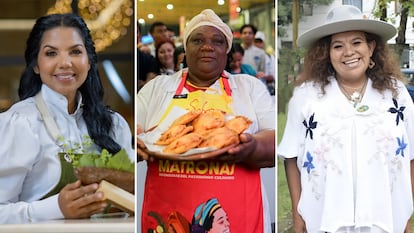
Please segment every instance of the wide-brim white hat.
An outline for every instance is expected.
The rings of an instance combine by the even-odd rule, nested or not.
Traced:
[[[309,47],[318,40],[326,36],[332,35],[337,33],[349,31],[362,31],[375,34],[382,38],[385,42],[393,37],[397,33],[397,29],[393,25],[383,21],[371,19],[366,18],[358,8],[354,6],[350,5],[341,5],[343,6],[336,7],[330,10],[327,14],[325,19],[324,24],[315,27],[305,32],[298,37],[297,41],[297,45],[305,48]]]

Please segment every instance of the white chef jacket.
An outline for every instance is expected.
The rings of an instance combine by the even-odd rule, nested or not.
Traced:
[[[17,103],[4,113],[0,114],[0,211],[0,224],[7,223],[23,223],[62,218],[64,217],[59,208],[57,195],[40,200],[53,189],[60,179],[61,169],[58,153],[62,150],[49,135],[41,116],[36,107],[34,97],[31,97]],[[67,99],[62,95],[43,85],[41,89],[42,96],[62,135],[69,148],[77,143],[82,146],[82,140],[88,133],[85,121],[82,116],[82,99],[79,93],[78,98],[78,105],[74,114],[68,114]],[[134,154],[131,143],[131,132],[128,124],[121,115],[113,113],[113,128],[112,137],[121,147],[125,148],[131,160],[134,161]]]

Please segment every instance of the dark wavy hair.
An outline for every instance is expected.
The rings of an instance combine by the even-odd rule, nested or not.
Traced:
[[[367,42],[375,41],[376,45],[371,59],[375,62],[375,66],[372,69],[368,68],[366,72],[367,77],[371,79],[373,87],[381,92],[382,92],[388,89],[391,90],[394,96],[398,95],[396,87],[396,80],[405,81],[398,64],[398,59],[389,48],[385,42],[378,36],[374,34],[364,32]],[[306,81],[313,81],[320,85],[322,93],[325,94],[325,86],[329,84],[328,77],[336,74],[330,60],[330,50],[331,36],[327,36],[320,39],[311,46],[307,51],[304,58],[304,70],[302,74],[303,80],[302,78],[298,84],[300,84]]]
[[[18,92],[20,100],[32,97],[40,91],[42,84],[40,75],[35,73],[33,68],[37,66],[37,59],[43,35],[47,31],[57,27],[70,27],[76,29],[83,39],[89,60],[90,67],[87,78],[78,90],[82,94],[83,106],[83,117],[86,123],[89,135],[99,147],[107,149],[111,153],[115,153],[121,150],[120,145],[114,141],[110,135],[113,124],[111,115],[113,112],[109,107],[104,105],[103,100],[104,91],[98,70],[97,59],[97,55],[95,50],[94,43],[90,35],[90,31],[82,18],[74,14],[52,14],[41,17],[37,20],[30,33],[26,43],[25,58],[26,65],[20,80],[19,88]]]
[[[164,66],[161,62],[159,58],[158,53],[160,49],[161,46],[167,43],[169,43],[173,48],[175,52],[176,47],[173,41],[171,40],[166,40],[168,39],[164,40],[163,40],[158,43],[155,49],[155,58],[157,65],[157,70],[158,74],[161,74],[161,70],[165,67]],[[175,63],[174,64],[175,66]]]
[[[227,55],[227,61],[225,69],[226,71],[231,72],[232,68],[231,69],[230,64],[233,60],[233,54],[238,53],[240,53],[243,57],[244,55],[244,50],[240,44],[241,43],[233,43],[231,49]]]

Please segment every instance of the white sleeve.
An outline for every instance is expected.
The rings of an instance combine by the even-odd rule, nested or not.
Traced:
[[[286,124],[281,141],[277,148],[277,154],[284,158],[291,158],[299,156],[301,146],[304,142],[304,137],[305,133],[303,123],[304,118],[302,114],[302,109],[305,103],[306,97],[298,92],[296,87],[290,100],[288,106],[288,110]]]
[[[256,84],[254,88],[255,88],[253,92],[256,96],[253,100],[253,104],[255,107],[255,111],[258,118],[259,130],[268,129],[270,129],[274,130],[275,128],[275,121],[276,117],[275,108],[275,97],[270,95],[269,92],[266,87],[262,82],[255,78]]]
[[[404,115],[404,121],[406,121],[406,129],[408,136],[408,144],[411,148],[410,149],[411,154],[410,155],[410,159],[414,161],[414,146],[413,148],[414,142],[414,105],[412,101],[411,97],[408,91],[403,83],[399,82],[399,99],[406,103],[403,105],[405,106]]]
[[[59,207],[58,202],[58,194],[55,195],[40,201],[26,202],[20,202],[4,204],[0,204],[0,224],[12,224],[29,223],[43,221],[53,219],[63,219],[64,217]],[[0,197],[2,194],[0,191]]]
[[[28,187],[27,178],[32,168],[39,160],[39,156],[40,146],[36,136],[31,129],[30,123],[17,115],[4,113],[0,117],[0,136],[1,140],[0,155],[0,224],[9,223],[25,223],[43,220],[62,218],[63,216],[59,208],[57,199],[57,195],[43,200],[39,200],[46,193],[36,193],[36,191],[32,191],[31,200],[22,201],[21,198],[24,187]],[[44,180],[39,179],[38,182],[44,182]]]
[[[131,130],[128,123],[127,122],[119,113],[115,113],[114,122],[114,132],[115,136],[114,140],[124,149],[125,149],[131,161],[135,161],[135,153],[133,148],[132,135]]]

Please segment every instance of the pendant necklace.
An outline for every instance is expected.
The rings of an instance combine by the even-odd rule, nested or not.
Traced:
[[[362,100],[364,92],[365,89],[368,81],[368,79],[367,77],[365,81],[363,84],[360,88],[353,88],[345,85],[339,80],[338,79],[339,86],[341,90],[342,91],[353,106],[355,109],[357,106]],[[363,112],[367,110],[368,110],[368,106],[364,105],[357,108],[358,113],[359,112]],[[352,94],[351,94],[347,91],[345,87],[346,87],[353,90]]]

